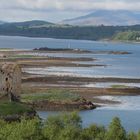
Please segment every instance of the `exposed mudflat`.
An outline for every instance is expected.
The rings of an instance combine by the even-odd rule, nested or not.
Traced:
[[[108,82],[117,83],[140,83],[140,79],[132,78],[125,78],[107,77],[103,78],[87,77],[70,76],[50,75],[44,75],[28,73],[28,71],[24,71],[24,69],[29,68],[36,68],[57,67],[73,67],[77,68],[88,67],[106,67],[107,65],[98,62],[96,58],[86,57],[52,57],[45,55],[39,55],[37,54],[48,53],[68,53],[81,54],[86,53],[86,54],[90,53],[95,54],[112,54],[116,55],[120,54],[121,55],[131,54],[130,52],[112,51],[95,51],[97,52],[92,51],[92,52],[84,50],[69,50],[64,50],[32,50],[19,50],[13,51],[15,50],[0,51],[0,62],[1,64],[7,62],[16,62],[21,66],[23,70],[22,79],[22,83],[23,93],[38,93],[39,91],[46,92],[51,89],[66,89],[73,92],[78,94],[87,100],[93,101],[94,103],[101,104],[106,103],[110,104],[119,103],[114,101],[98,99],[96,96],[109,95],[140,95],[140,88],[134,86],[126,87],[119,87],[115,88],[111,87],[98,87],[94,86],[89,87],[85,85],[93,85],[97,83],[110,83]],[[78,62],[96,62],[95,64],[81,63]]]
[[[32,82],[30,81],[35,82],[48,82],[52,84],[52,83],[55,84],[60,83],[62,81],[63,81],[62,83],[69,84],[70,82],[74,82],[75,85],[75,82],[83,82],[87,83],[92,82],[112,82],[127,83],[140,83],[140,79],[123,78],[108,77],[104,78],[96,78],[82,77],[78,77],[62,76],[41,76],[43,75],[39,76],[33,75],[34,74],[23,73],[25,77],[23,77],[23,82]]]

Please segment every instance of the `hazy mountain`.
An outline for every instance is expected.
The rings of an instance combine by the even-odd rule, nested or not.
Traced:
[[[99,11],[94,11],[94,12],[87,15],[71,19],[68,19],[61,22],[61,24],[79,25],[103,25],[101,24],[106,25],[131,25],[140,24],[140,12],[136,12],[121,10],[115,10],[117,11],[109,10],[97,10]]]
[[[32,21],[18,22],[7,23],[10,25],[14,25],[20,27],[37,27],[44,26],[55,25],[53,23],[45,21],[39,20],[32,20]]]

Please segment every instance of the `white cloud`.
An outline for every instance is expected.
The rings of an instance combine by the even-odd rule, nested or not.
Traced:
[[[136,10],[140,11],[140,0],[0,0],[0,18],[9,19],[11,18],[17,20],[18,17],[20,17],[20,19],[24,19],[24,17],[27,17],[29,19],[28,17],[33,18],[49,19],[53,16],[56,20],[63,19],[64,17],[68,18],[68,16],[73,17],[81,15],[97,9],[104,9],[119,10],[117,9],[126,10]]]
[[[49,10],[53,9],[58,10],[84,10],[101,9],[125,9],[134,10],[135,9],[139,10],[140,8],[140,1],[138,0],[132,0],[134,1],[126,0],[1,0],[0,5],[1,8],[23,8],[31,10],[35,9],[38,10],[44,9]]]

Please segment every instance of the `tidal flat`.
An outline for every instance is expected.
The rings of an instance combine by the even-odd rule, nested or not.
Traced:
[[[59,95],[63,95],[64,92],[73,94],[77,96],[81,99],[85,99],[95,104],[97,108],[93,110],[84,110],[79,112],[85,125],[89,125],[91,123],[103,124],[106,126],[112,118],[116,116],[120,117],[126,129],[135,131],[139,130],[139,124],[136,122],[139,122],[139,107],[140,79],[140,73],[139,71],[140,67],[139,63],[140,57],[140,48],[138,44],[103,42],[67,40],[47,39],[26,38],[22,37],[2,37],[1,48],[14,48],[11,50],[7,49],[3,51],[2,49],[0,52],[0,63],[11,62],[17,62],[21,66],[22,70],[22,95],[28,97],[28,95],[36,95],[42,98],[41,94],[47,94],[44,98],[51,98],[54,96],[47,95],[51,91],[61,91]],[[44,51],[32,50],[35,48],[39,48],[42,46],[47,46],[53,48],[67,48],[68,44],[71,44],[71,48],[75,49],[86,50],[81,52],[49,51]],[[46,118],[50,114],[54,114],[59,112],[57,111],[38,110],[39,114],[41,118]],[[130,124],[131,121],[126,121],[126,117],[129,120],[137,120]],[[127,107],[126,101],[130,102],[129,103],[129,107]],[[7,39],[12,43],[8,43]],[[62,96],[55,96],[60,98]],[[132,102],[136,100],[136,102]],[[123,108],[120,106],[124,106]]]
[[[45,93],[49,90],[55,89],[69,90],[69,91],[77,94],[83,98],[91,101],[98,106],[105,102],[111,104],[118,103],[120,102],[109,100],[100,100],[95,97],[97,96],[108,95],[112,95],[114,96],[119,95],[123,96],[130,95],[139,95],[140,91],[139,82],[140,84],[140,79],[136,78],[123,77],[111,76],[104,75],[103,77],[101,76],[93,75],[96,69],[106,69],[109,67],[114,67],[109,64],[110,63],[106,64],[102,58],[97,58],[96,54],[101,55],[112,55],[116,57],[131,55],[133,54],[125,51],[93,51],[73,49],[61,49],[57,51],[57,49],[45,50],[40,49],[30,50],[22,50],[6,49],[6,52],[2,49],[0,53],[1,58],[0,59],[1,63],[6,62],[17,62],[22,68],[22,81],[23,93],[33,94],[38,92],[38,95],[40,90]],[[76,57],[71,57],[72,54],[78,56]],[[67,57],[64,56],[67,54]]]

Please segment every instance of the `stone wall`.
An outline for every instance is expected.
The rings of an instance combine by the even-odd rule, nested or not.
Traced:
[[[0,68],[0,98],[7,96],[7,98],[10,98],[11,100],[11,95],[17,97],[15,98],[19,98],[21,91],[21,70],[20,66],[14,63],[7,63],[3,64]]]

